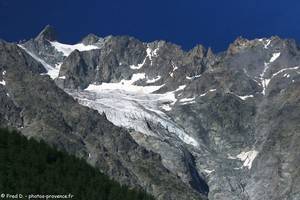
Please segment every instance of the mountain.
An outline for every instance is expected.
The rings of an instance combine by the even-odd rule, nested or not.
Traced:
[[[33,137],[39,140],[43,140],[60,150],[63,150],[80,158],[85,159],[92,165],[98,167],[101,171],[123,184],[139,188],[144,187],[150,193],[154,194],[161,199],[173,199],[178,197],[184,199],[199,199],[199,196],[188,187],[177,177],[168,170],[162,165],[160,156],[138,145],[132,138],[127,130],[115,126],[107,120],[106,115],[101,115],[96,111],[80,105],[73,98],[56,86],[54,81],[48,76],[44,75],[47,71],[40,62],[38,62],[21,48],[14,44],[10,44],[2,41],[0,42],[1,78],[1,83],[0,87],[1,95],[1,126],[15,127],[21,131],[26,137]]]
[[[1,41],[0,46],[0,90],[1,106],[0,125],[18,128],[26,136],[41,139],[58,148],[84,159],[104,173],[123,184],[144,189],[159,199],[261,200],[266,199],[275,200],[280,199],[295,200],[300,198],[300,183],[299,154],[300,138],[299,123],[300,51],[295,41],[276,37],[248,40],[240,37],[235,40],[225,52],[215,53],[200,45],[188,51],[182,50],[180,46],[164,41],[155,41],[147,44],[129,36],[115,36],[99,37],[91,33],[74,46],[58,42],[54,29],[48,25],[37,37],[19,45]]]

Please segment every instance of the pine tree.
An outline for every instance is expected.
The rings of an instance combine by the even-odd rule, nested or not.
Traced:
[[[39,142],[33,139],[28,140],[16,131],[11,132],[4,129],[0,129],[0,191],[3,193],[20,193],[24,195],[29,194],[68,194],[70,193],[74,195],[74,199],[83,200],[87,199],[92,200],[153,200],[154,198],[144,192],[130,189],[126,186],[122,186],[101,173],[96,169],[87,164],[84,160],[79,159],[66,153],[55,150],[42,141]]]

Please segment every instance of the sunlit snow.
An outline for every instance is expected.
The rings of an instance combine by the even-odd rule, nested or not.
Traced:
[[[63,53],[63,55],[67,57],[68,56],[75,50],[82,51],[87,51],[97,49],[99,49],[100,48],[94,45],[85,45],[81,43],[76,44],[72,45],[67,44],[63,44],[56,41],[52,41],[50,42],[53,47],[55,47],[56,50]]]
[[[89,90],[81,91],[68,91],[81,104],[92,108],[96,110],[100,113],[105,113],[108,120],[117,126],[133,129],[142,133],[156,137],[160,137],[157,132],[153,132],[149,127],[148,122],[155,124],[155,126],[161,126],[170,133],[169,137],[176,137],[186,143],[194,146],[198,146],[197,141],[185,133],[185,131],[174,123],[169,117],[160,110],[160,106],[166,106],[174,101],[174,97],[170,93],[166,94],[155,94],[139,93],[132,91],[107,88],[95,91]]]
[[[267,49],[268,49],[269,45],[270,45],[271,41],[272,40],[268,39],[266,40],[265,41],[264,48]]]
[[[59,73],[60,67],[62,63],[59,63],[54,67],[50,65],[40,58],[33,53],[28,50],[23,46],[21,45],[17,45],[21,48],[27,52],[25,53],[27,53],[34,59],[42,64],[47,71],[47,73],[46,74],[50,76],[53,79],[57,78]]]
[[[152,59],[153,57],[157,57],[158,55],[158,53],[159,47],[154,50],[152,50],[149,46],[146,51],[147,52],[147,56],[151,62],[151,66],[152,64]]]
[[[244,152],[244,151],[237,155],[238,156],[233,156],[229,154],[228,155],[228,159],[234,159],[232,160],[238,159],[242,161],[243,161],[243,167],[248,167],[246,168],[251,169],[252,165],[252,164],[254,160],[258,154],[259,152],[255,150],[250,150],[252,151]],[[241,168],[236,168],[239,169]]]
[[[145,65],[147,58],[149,59],[151,63],[150,64],[152,67],[153,63],[153,57],[157,57],[158,55],[159,47],[154,50],[152,50],[149,46],[149,44],[146,50],[146,54],[147,54],[142,63],[135,65],[130,65],[130,68],[135,70],[140,69]]]
[[[254,150],[253,150],[246,152],[241,152],[238,156],[237,154],[237,158],[244,162],[243,165],[244,167],[248,167],[248,169],[251,169],[252,165],[252,164],[254,160],[258,154],[258,151]]]
[[[130,65],[130,68],[136,70],[142,68],[146,62],[147,56],[143,61],[143,62],[137,65]]]
[[[161,79],[161,76],[157,76],[156,78],[150,79],[145,82],[147,83],[154,83]]]
[[[279,51],[278,53],[274,53],[271,58],[269,62],[270,63],[271,63],[278,59],[278,58],[281,54]]]
[[[191,98],[184,98],[179,100],[179,102],[186,103],[187,102],[191,102],[195,100],[195,97]]]
[[[6,84],[5,80],[3,79],[4,80],[0,81],[0,84],[5,86]],[[7,71],[3,71],[2,74],[2,76],[5,76],[6,72]]]
[[[58,77],[58,79],[66,79],[66,77],[65,76],[62,76]]]
[[[201,74],[193,76],[189,77],[191,76],[186,76],[186,79],[190,80],[195,79],[201,77]]]
[[[283,72],[291,70],[298,70],[300,67],[298,66],[294,66],[296,67],[291,67],[282,69],[272,75],[272,78]]]
[[[254,96],[255,95],[250,95],[240,96],[232,92],[229,93],[232,94],[243,100],[245,100],[249,98],[253,98]]]
[[[180,91],[185,89],[186,87],[186,85],[181,85],[174,91]]]
[[[208,174],[210,174],[216,170],[214,170],[204,169],[203,171]]]
[[[215,89],[210,89],[210,90],[206,92],[199,95],[201,97],[206,96],[209,92],[213,92],[217,90]]]
[[[267,71],[270,67],[270,64],[276,60],[278,59],[281,54],[280,52],[276,52],[278,53],[273,53],[271,58],[270,58],[269,62],[265,63],[264,64],[264,69],[262,73],[260,74],[260,78],[262,83],[263,89],[262,94],[265,95],[265,92],[268,85],[271,79],[266,78],[264,77]]]
[[[245,100],[249,98],[253,98],[255,96],[251,95],[239,96],[237,95],[240,99]]]
[[[171,111],[172,109],[172,108],[169,104],[165,104],[159,107],[166,111]]]
[[[145,79],[145,73],[138,73],[133,75],[130,80],[123,80],[117,83],[103,83],[100,85],[89,85],[89,87],[83,91],[66,91],[71,95],[81,104],[92,108],[96,110],[100,113],[105,113],[108,120],[117,126],[133,129],[144,134],[159,138],[163,137],[158,132],[154,131],[150,128],[148,123],[154,124],[156,126],[165,129],[169,134],[164,137],[174,137],[179,139],[186,143],[194,146],[198,146],[198,142],[190,136],[180,127],[169,118],[163,111],[170,111],[172,106],[176,103],[175,91],[169,92],[162,94],[155,94],[151,93],[163,86],[139,86],[134,84],[137,80]],[[180,85],[180,89],[185,88]]]
[[[144,79],[146,78],[145,73],[136,73],[138,74],[133,74],[131,79],[129,80],[121,80],[120,82],[114,83],[103,83],[100,85],[90,84],[85,90],[89,91],[100,92],[103,90],[121,90],[129,92],[134,92],[140,94],[146,94],[151,93],[161,88],[164,85],[156,86],[142,86],[134,85],[133,83],[139,80]]]
[[[173,72],[177,70],[178,68],[173,61],[171,62],[173,69],[172,70]]]

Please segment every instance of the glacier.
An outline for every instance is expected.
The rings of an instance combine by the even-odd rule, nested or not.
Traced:
[[[177,125],[164,111],[169,109],[177,101],[173,92],[169,92],[162,94],[154,94],[153,87],[159,88],[161,86],[138,86],[129,84],[133,80],[129,80],[118,83],[104,83],[100,85],[91,85],[86,89],[81,91],[75,90],[65,90],[81,104],[92,108],[96,110],[100,113],[105,113],[107,119],[117,126],[128,128],[156,138],[168,137],[183,141],[185,143],[196,147],[199,145],[197,141],[186,133],[183,128]],[[170,135],[161,135],[149,127],[149,121],[157,126],[162,126]]]

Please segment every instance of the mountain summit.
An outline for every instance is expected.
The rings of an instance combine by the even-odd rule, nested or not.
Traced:
[[[35,39],[38,40],[46,40],[53,41],[57,40],[57,35],[55,30],[54,27],[50,26],[52,25],[47,25],[39,34]]]

